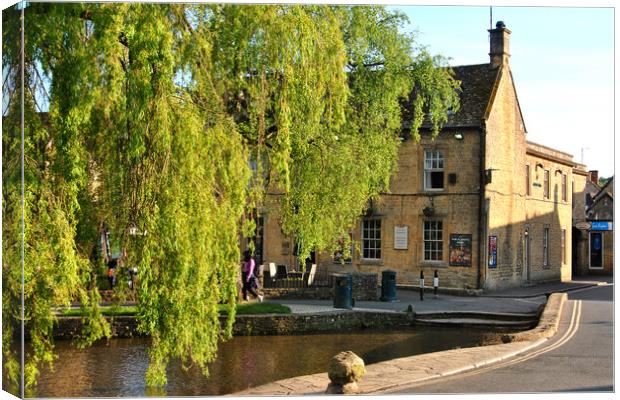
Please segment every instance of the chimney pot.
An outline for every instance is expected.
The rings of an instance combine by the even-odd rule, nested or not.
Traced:
[[[590,177],[590,181],[598,185],[598,170],[590,170],[589,173]]]
[[[499,29],[505,28],[506,26],[504,22],[502,21],[498,21],[496,24],[496,28]]]

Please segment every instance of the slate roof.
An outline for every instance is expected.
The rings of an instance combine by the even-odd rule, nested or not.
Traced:
[[[594,203],[597,203],[600,199],[606,195],[613,199],[613,180],[614,176],[613,176],[609,178],[609,179],[596,195],[594,197]]]
[[[498,76],[499,68],[491,69],[490,64],[484,64],[453,67],[455,78],[461,82],[460,107],[459,111],[449,117],[448,122],[444,125],[447,127],[479,126],[484,118],[487,107],[491,98],[494,85]]]
[[[444,128],[478,127],[484,119],[486,110],[493,93],[493,88],[498,76],[500,68],[492,68],[488,62],[484,64],[460,66],[452,67],[455,79],[461,81],[460,103],[460,107],[459,111],[449,116],[447,123],[444,124]],[[404,113],[405,123],[405,128],[409,128],[411,117],[410,113],[411,107],[404,106],[407,108]],[[430,128],[430,124],[428,121],[423,124],[422,128]]]

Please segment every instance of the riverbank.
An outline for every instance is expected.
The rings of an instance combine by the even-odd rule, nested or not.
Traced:
[[[538,346],[554,335],[558,328],[561,313],[567,298],[566,293],[555,293],[550,295],[537,326],[525,332],[503,336],[502,339],[511,343],[479,347],[450,350],[439,352],[395,359],[366,366],[366,373],[359,383],[360,394],[369,394],[397,388],[401,386],[410,385],[471,370],[515,356]],[[281,380],[232,394],[234,396],[243,396],[322,395],[330,382],[326,373],[320,373]]]
[[[367,329],[397,329],[408,328],[418,325],[436,325],[466,327],[480,327],[496,329],[525,330],[535,326],[551,291],[558,292],[583,288],[604,283],[604,279],[552,283],[510,290],[501,294],[489,293],[482,296],[457,296],[440,293],[437,297],[428,292],[422,301],[418,292],[410,290],[398,290],[396,302],[366,301],[358,301],[352,310],[333,308],[333,301],[314,299],[277,299],[269,300],[287,307],[291,310],[291,314],[237,315],[232,334],[238,336],[261,335],[283,335],[362,330]],[[113,337],[140,337],[134,317],[125,317],[117,316],[110,319]],[[70,338],[81,330],[81,317],[61,317],[54,331],[55,337],[61,339]]]
[[[267,336],[290,335],[349,331],[410,329],[422,325],[487,328],[498,330],[519,330],[526,329],[536,324],[538,313],[523,314],[463,313],[459,312],[427,313],[401,312],[385,310],[335,310],[326,312],[291,314],[237,315],[233,327],[233,336]],[[134,316],[106,317],[110,323],[112,338],[146,337],[137,330],[138,322]],[[79,334],[82,324],[81,317],[60,317],[53,336],[57,339],[70,339]],[[219,317],[223,326],[226,317]]]
[[[566,292],[583,289],[599,285],[605,285],[609,282],[613,283],[613,277],[586,277],[572,282],[557,282],[509,290],[502,293],[488,293],[465,303],[459,298],[452,309],[485,305],[487,310],[506,309],[508,299],[524,304],[535,302],[541,298],[550,298],[545,304],[537,324],[533,329],[511,334],[502,335],[503,344],[451,350],[395,359],[366,366],[366,375],[358,384],[362,394],[387,393],[391,390],[437,378],[469,371],[513,357],[541,345],[554,336],[557,331],[562,311],[567,298]],[[231,394],[235,396],[244,396],[323,395],[329,383],[327,372],[281,380]]]

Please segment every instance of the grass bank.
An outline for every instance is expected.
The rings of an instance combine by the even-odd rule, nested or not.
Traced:
[[[245,303],[245,304],[236,304],[236,311],[237,315],[258,314],[290,314],[291,312],[290,307],[275,303]],[[133,316],[137,314],[137,306],[101,306],[101,313],[105,316]],[[78,316],[83,316],[84,314],[81,309],[77,308],[63,309],[59,314],[59,315],[67,317]],[[229,307],[226,305],[219,305],[219,311],[220,315],[227,315],[229,312]]]

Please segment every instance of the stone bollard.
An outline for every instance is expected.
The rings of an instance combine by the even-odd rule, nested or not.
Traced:
[[[364,362],[361,358],[351,351],[346,351],[338,354],[331,359],[328,371],[328,376],[331,381],[326,390],[325,394],[356,394],[360,392],[357,383],[366,373]]]

